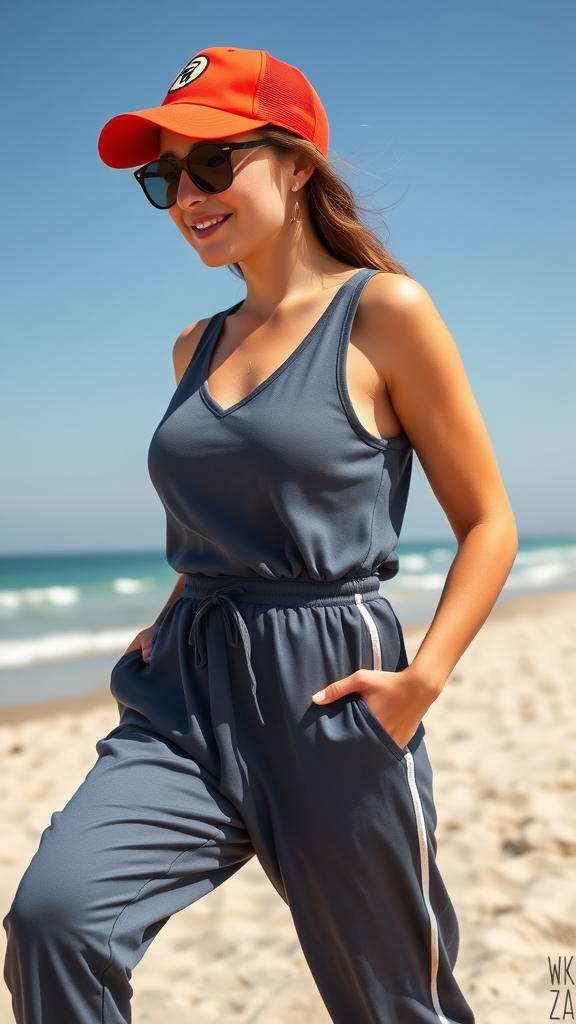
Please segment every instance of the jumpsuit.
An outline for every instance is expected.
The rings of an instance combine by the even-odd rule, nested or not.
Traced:
[[[406,435],[384,440],[370,434],[355,415],[346,386],[346,356],[351,324],[363,287],[375,271],[360,270],[343,284],[318,322],[282,365],[245,398],[225,410],[211,397],[207,381],[210,358],[226,319],[240,304],[213,316],[151,442],[148,468],[167,513],[167,553],[170,564],[186,576],[185,586],[160,623],[148,665],[137,649],[124,654],[112,670],[111,687],[120,709],[119,725],[97,745],[99,760],[65,808],[53,816],[6,919],[8,946],[6,976],[18,1024],[120,1024],[130,1020],[131,972],[169,917],[221,884],[256,853],[271,882],[290,908],[305,957],[334,1024],[474,1024],[473,1015],[453,976],[459,925],[437,867],[432,776],[421,725],[402,750],[357,693],[322,707],[310,702],[313,693],[360,668],[399,671],[408,664],[400,625],[378,585],[397,572],[396,544],[407,500],[412,454]]]

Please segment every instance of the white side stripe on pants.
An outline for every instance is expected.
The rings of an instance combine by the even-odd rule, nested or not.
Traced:
[[[430,901],[429,884],[429,857],[428,842],[422,805],[417,787],[412,753],[406,748],[404,756],[406,764],[408,783],[415,814],[419,846],[421,870],[421,882],[424,900],[430,923],[431,953],[431,969],[430,988],[433,1007],[441,1024],[455,1024],[443,1012],[438,997],[437,980],[439,961],[438,923]],[[367,626],[371,638],[373,670],[382,670],[382,659],[380,639],[374,619],[364,602],[362,593],[355,593],[355,600],[363,619]]]
[[[382,670],[382,661],[380,640],[376,625],[371,614],[366,606],[363,602],[363,597],[361,593],[355,593],[355,599],[356,603],[369,631],[371,643],[373,660],[373,670]]]

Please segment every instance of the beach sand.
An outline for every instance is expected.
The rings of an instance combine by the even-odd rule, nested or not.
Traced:
[[[576,591],[512,600],[493,614],[456,669],[441,696],[426,716],[427,744],[435,775],[440,867],[460,920],[461,944],[456,975],[475,1012],[477,1024],[542,1024],[550,1019],[556,987],[562,991],[555,1012],[561,1020],[569,990],[576,1010],[576,988],[551,984],[547,958],[574,957],[571,976],[576,979],[576,725],[574,693],[576,670]],[[306,965],[286,908],[254,860],[221,888],[177,916],[164,928],[133,975],[135,1024],[187,1024],[328,1024],[329,1020]],[[3,839],[0,861],[0,909],[3,915],[52,811],[62,807],[94,762],[94,742],[117,723],[117,708],[108,694],[104,693],[59,704],[5,709],[0,734],[1,807]],[[0,991],[0,1024],[13,1021],[7,989]],[[409,651],[414,652],[424,629],[406,629]]]

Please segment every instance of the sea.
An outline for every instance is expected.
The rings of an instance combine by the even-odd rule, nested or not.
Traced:
[[[177,578],[162,552],[113,553],[16,556],[0,558],[0,706],[49,701],[84,695],[107,686],[112,666],[140,629],[152,622],[165,602]],[[381,585],[381,593],[388,599],[403,625],[431,619],[456,548],[447,542],[400,543],[398,548],[401,569],[395,578]],[[515,563],[499,602],[523,594],[576,587],[576,538],[522,540]]]

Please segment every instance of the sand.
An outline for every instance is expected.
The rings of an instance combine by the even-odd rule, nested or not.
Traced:
[[[440,698],[426,715],[427,743],[435,774],[440,867],[460,919],[461,945],[456,975],[476,1014],[477,1024],[539,1024],[550,1019],[571,1019],[568,991],[576,1012],[576,987],[551,982],[547,958],[572,957],[571,976],[576,979],[576,720],[574,705],[576,666],[576,591],[511,601],[494,613],[458,666]],[[329,1019],[306,966],[288,912],[254,860],[218,890],[169,921],[134,973],[134,1022],[209,1024],[328,1024]],[[94,742],[117,723],[117,709],[108,694],[87,699],[10,710],[0,728],[1,807],[3,840],[0,862],[0,909],[3,915],[52,811],[63,806],[94,761]],[[0,1024],[12,1021],[8,992],[0,989]],[[422,628],[406,630],[410,651],[416,648]],[[553,1017],[553,989],[561,989]]]

